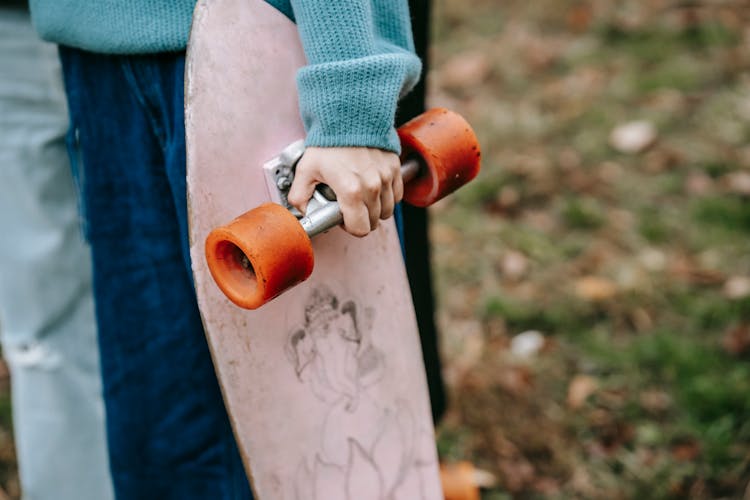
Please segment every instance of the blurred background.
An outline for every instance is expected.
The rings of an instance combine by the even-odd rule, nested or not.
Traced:
[[[530,498],[749,498],[750,464],[750,0],[434,0],[427,103],[459,110],[475,126],[483,147],[483,171],[475,182],[433,208],[431,231],[439,324],[449,408],[438,430],[438,449],[445,460],[467,459],[496,476],[498,485],[484,493],[483,499]],[[0,368],[0,500],[18,497],[6,367]]]
[[[438,313],[450,407],[439,430],[439,450],[445,459],[467,459],[498,476],[499,486],[483,498],[744,498],[750,475],[750,2],[730,0],[679,1],[673,0],[435,0],[433,22],[432,69],[428,82],[428,104],[450,107],[464,114],[478,131],[483,149],[483,170],[477,180],[433,209],[431,236],[434,250]]]

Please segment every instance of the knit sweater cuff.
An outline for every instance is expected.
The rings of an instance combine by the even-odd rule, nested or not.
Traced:
[[[301,115],[307,132],[306,145],[323,147],[354,146],[371,147],[400,153],[400,145],[394,126],[395,113],[398,99],[410,90],[416,82],[421,68],[421,63],[415,55],[406,51],[382,54],[349,60],[324,63],[306,66],[299,71],[297,77]]]

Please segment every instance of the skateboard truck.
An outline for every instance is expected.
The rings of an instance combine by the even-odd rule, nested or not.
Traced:
[[[296,141],[283,150],[281,154],[264,165],[266,180],[272,201],[247,212],[226,225],[213,229],[206,240],[205,253],[210,273],[221,290],[234,304],[247,309],[256,309],[288,289],[308,278],[312,272],[314,261],[311,238],[342,223],[343,219],[338,202],[328,186],[319,186],[309,204],[305,216],[291,206],[286,197],[293,179],[294,167],[305,151],[303,141]],[[477,139],[469,124],[458,114],[442,108],[434,108],[415,118],[398,129],[402,147],[402,176],[404,180],[404,202],[420,207],[426,207],[454,191],[474,178],[479,172],[481,155]]]
[[[313,237],[343,223],[343,217],[338,203],[335,198],[331,199],[329,194],[325,192],[326,189],[330,191],[329,186],[324,186],[323,188],[315,191],[313,197],[308,204],[308,210],[306,215],[300,219],[300,223],[308,236]],[[421,166],[419,160],[415,158],[408,158],[401,166],[401,175],[404,183],[407,183],[416,177],[420,170]]]
[[[289,203],[287,196],[292,184],[297,163],[305,152],[304,140],[299,140],[290,144],[276,157],[264,164],[263,168],[267,186],[271,201],[283,206],[297,217],[306,234],[311,238],[343,223],[343,218],[335,194],[331,188],[324,184],[320,184],[307,204],[307,213],[303,214]],[[419,174],[421,167],[419,159],[412,157],[403,162],[401,166],[401,175],[404,183],[408,183]]]

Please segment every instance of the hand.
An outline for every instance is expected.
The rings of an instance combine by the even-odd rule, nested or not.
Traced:
[[[309,147],[297,165],[294,180],[288,195],[289,202],[303,214],[317,184],[322,183],[327,184],[336,194],[344,218],[344,230],[356,236],[362,237],[378,227],[379,220],[389,218],[393,213],[395,205],[403,197],[403,185],[400,169],[400,160],[394,153],[377,149],[361,147],[339,147],[329,148]]]

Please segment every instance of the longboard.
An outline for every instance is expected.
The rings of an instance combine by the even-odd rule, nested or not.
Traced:
[[[191,255],[197,297],[211,353],[240,452],[255,496],[261,500],[417,499],[443,499],[426,382],[415,317],[396,229],[391,219],[365,238],[354,238],[337,227],[313,238],[314,269],[308,279],[255,310],[246,310],[230,302],[214,280],[206,260],[206,241],[212,230],[274,198],[263,166],[305,135],[298,111],[295,73],[306,63],[295,25],[263,0],[199,0],[194,15],[186,62],[186,100],[187,176]]]

